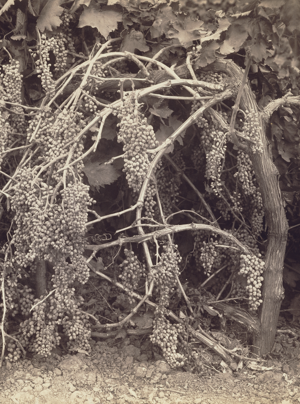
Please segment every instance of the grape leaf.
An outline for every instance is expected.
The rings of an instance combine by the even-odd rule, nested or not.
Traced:
[[[169,126],[172,128],[173,132],[179,128],[182,124],[182,122],[178,120],[175,116],[170,116],[169,121]],[[185,136],[186,130],[185,130],[181,132],[179,136],[178,135],[176,139],[182,147],[183,144],[183,137]]]
[[[161,124],[160,127],[155,134],[156,136],[156,138],[159,143],[159,145],[163,144],[168,137],[173,133],[173,129],[171,127]],[[174,149],[174,144],[172,144],[165,149],[165,153],[172,153]]]
[[[289,285],[294,288],[296,287],[296,282],[300,280],[300,274],[292,270],[287,269],[289,268],[284,267],[283,272],[283,278],[285,282]]]
[[[14,0],[7,0],[6,2],[0,10],[0,16],[5,12],[13,5],[14,5]]]
[[[216,50],[221,46],[213,40],[211,43],[206,46],[202,46],[204,47],[202,48],[199,56],[195,62],[195,68],[204,67],[212,63],[216,60],[216,56],[215,54]]]
[[[260,6],[268,8],[279,8],[283,6],[286,0],[263,0],[260,2]]]
[[[261,62],[262,60],[267,58],[269,56],[268,51],[268,44],[266,40],[260,35],[262,34],[258,34],[257,37],[252,40],[251,39],[251,43],[249,47],[251,56],[252,56],[253,60],[257,62]]]
[[[160,107],[154,104],[152,109],[151,107],[149,110],[153,115],[158,116],[165,119],[169,117],[173,112],[173,110],[172,110],[166,106],[162,106]]]
[[[286,0],[283,8],[281,12],[281,20],[286,24],[287,28],[291,33],[295,30],[299,30],[300,12],[300,4],[299,0]]]
[[[149,49],[148,44],[147,46],[144,36],[145,35],[141,32],[133,29],[128,33],[126,33],[123,39],[122,44],[120,50],[123,51],[127,51],[133,53],[134,53],[136,49],[142,52],[147,52]]]
[[[244,18],[233,23],[228,29],[226,38],[220,48],[220,52],[225,55],[236,52],[238,51],[248,37],[248,33],[245,26],[245,23]]]
[[[122,14],[114,9],[108,7],[104,7],[99,9],[91,5],[91,6],[85,8],[81,15],[80,15],[78,27],[81,28],[85,26],[90,26],[94,28],[97,28],[101,35],[107,40],[108,35],[118,27],[118,22],[122,22]]]
[[[70,13],[74,14],[76,10],[82,5],[84,5],[88,7],[90,5],[91,1],[92,0],[75,0],[70,9]]]
[[[94,187],[99,191],[99,187],[103,187],[112,183],[120,176],[120,172],[111,164],[100,164],[96,161],[94,162],[88,161],[84,166],[83,170],[88,179],[90,185]]]
[[[298,158],[299,156],[299,151],[295,144],[296,143],[290,143],[282,141],[283,142],[278,142],[277,146],[278,152],[280,155],[285,161],[290,162],[290,159],[293,158]]]
[[[62,0],[48,0],[43,7],[37,20],[37,28],[42,32],[44,32],[46,28],[47,30],[52,31],[52,28],[57,28],[62,22],[60,18],[59,18],[63,11],[64,10],[60,5],[62,2]]]
[[[203,25],[203,21],[197,20],[193,20],[189,17],[184,17],[181,15],[179,15],[176,21],[172,23],[172,28],[169,29],[167,33],[167,37],[177,39],[183,46],[187,47],[192,45],[194,40],[200,40],[201,36],[200,30]],[[204,34],[204,31],[201,33]]]
[[[175,132],[175,130],[179,128],[182,124],[183,123],[176,118],[177,117],[171,116],[169,118],[169,126],[167,126],[161,123],[160,127],[156,133],[155,134],[158,141],[160,145],[164,143],[167,138]],[[181,145],[183,145],[183,138],[186,132],[187,131],[183,131],[176,139],[180,144]],[[165,153],[172,153],[174,149],[174,144],[170,144],[165,151]]]
[[[218,25],[219,25],[217,29],[213,34],[206,36],[202,37],[202,43],[206,41],[214,40],[218,40],[219,39],[222,32],[226,31],[231,24],[231,23],[227,18],[222,18],[218,20]]]
[[[152,38],[156,38],[160,37],[167,32],[170,25],[176,18],[171,7],[167,6],[165,6],[160,9],[150,29],[151,36]]]

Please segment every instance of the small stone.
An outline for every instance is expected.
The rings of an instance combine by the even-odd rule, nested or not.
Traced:
[[[110,394],[106,396],[106,400],[109,401],[113,400],[114,398],[113,394],[110,393]]]
[[[157,361],[155,366],[156,366],[157,371],[159,371],[161,373],[169,373],[171,371],[171,367],[164,361]]]
[[[144,377],[146,376],[147,368],[145,367],[140,366],[136,369],[135,376],[138,377]]]
[[[134,360],[133,356],[127,356],[125,360],[125,364],[128,366],[132,364]]]
[[[56,368],[54,370],[54,374],[58,376],[60,376],[62,373],[60,369]]]

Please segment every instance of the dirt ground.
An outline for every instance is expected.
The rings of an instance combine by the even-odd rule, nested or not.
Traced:
[[[172,370],[158,353],[151,358],[147,351],[147,343],[133,338],[126,338],[120,342],[112,341],[93,341],[92,352],[90,356],[80,353],[73,355],[63,355],[59,350],[46,359],[36,356],[13,363],[5,363],[0,370],[0,404],[122,404],[126,403],[137,404],[175,403],[194,404],[233,404],[237,403],[270,404],[287,404],[300,403],[300,350],[293,337],[293,343],[279,334],[273,355],[263,363],[246,362],[232,373],[228,368],[224,374],[216,364],[212,354],[212,364],[203,365],[201,372],[194,373],[185,369]]]

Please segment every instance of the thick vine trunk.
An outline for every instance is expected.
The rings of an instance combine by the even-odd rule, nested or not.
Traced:
[[[265,221],[268,232],[268,241],[265,259],[265,269],[262,295],[263,299],[263,303],[260,311],[260,331],[255,337],[254,345],[257,354],[263,356],[271,352],[274,342],[281,303],[284,295],[283,286],[283,265],[287,240],[288,226],[279,185],[278,171],[272,160],[272,156],[268,149],[268,144],[265,131],[267,123],[267,116],[262,112],[260,112],[254,95],[248,83],[244,88],[241,100],[241,107],[245,110],[250,110],[255,112],[259,118],[260,124],[259,130],[263,148],[262,153],[251,154],[250,156],[259,186],[263,201],[265,216]],[[230,75],[234,80],[237,86],[242,83],[243,71],[231,60],[220,59],[206,68],[207,70],[222,71]],[[188,72],[186,65],[182,65],[174,70],[181,77],[185,77]],[[166,79],[165,74],[158,78],[162,81]]]
[[[265,269],[262,295],[263,299],[263,303],[260,312],[260,332],[255,337],[254,345],[257,354],[263,356],[271,352],[274,342],[281,303],[284,295],[283,286],[283,265],[287,240],[288,226],[279,184],[278,172],[272,160],[272,156],[268,150],[268,144],[265,132],[267,121],[263,113],[259,111],[255,97],[248,84],[244,88],[241,100],[241,105],[244,110],[254,111],[259,117],[260,127],[258,128],[263,146],[263,152],[250,155],[255,173],[259,186],[263,201],[265,216],[265,220],[268,232],[268,241],[265,259]],[[237,81],[242,82],[243,71],[232,61],[222,60],[213,64],[216,71],[225,71],[233,77]]]
[[[252,104],[254,104],[258,114],[260,114],[260,130],[263,142],[263,152],[260,156],[257,152],[251,156],[254,169],[259,186],[263,201],[265,214],[265,220],[268,232],[268,241],[265,259],[265,267],[263,287],[263,304],[260,313],[260,332],[256,337],[254,341],[254,345],[258,354],[262,356],[271,352],[274,342],[279,314],[282,300],[284,296],[283,283],[283,267],[288,231],[288,226],[279,184],[279,174],[268,152],[267,141],[265,133],[266,124],[262,114],[258,112],[256,101],[252,99]],[[250,94],[254,98],[253,93]]]

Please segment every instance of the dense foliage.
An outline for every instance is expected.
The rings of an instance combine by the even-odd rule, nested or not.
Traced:
[[[229,1],[217,2],[108,0],[78,1],[64,4],[57,0],[20,2],[15,5],[9,0],[0,11],[1,49],[0,101],[1,261],[1,304],[2,359],[17,360],[25,350],[47,356],[60,343],[70,351],[90,351],[89,338],[100,336],[100,329],[149,329],[151,341],[160,347],[167,361],[174,367],[197,362],[198,351],[189,344],[191,338],[203,342],[229,362],[228,349],[220,346],[209,333],[211,316],[225,316],[244,324],[252,332],[259,331],[258,310],[262,308],[268,239],[264,187],[255,164],[265,153],[276,165],[286,213],[293,226],[288,243],[290,256],[297,258],[299,203],[298,160],[300,156],[299,139],[299,27],[300,6],[296,0]],[[286,284],[294,287],[298,277],[287,269]]]

